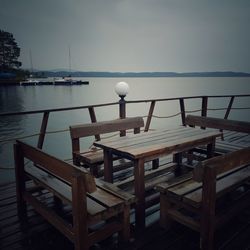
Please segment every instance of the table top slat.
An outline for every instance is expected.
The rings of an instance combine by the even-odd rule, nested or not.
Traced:
[[[210,129],[204,130],[197,128],[189,128],[183,127],[180,129],[175,129],[170,133],[163,131],[155,133],[153,132],[144,133],[144,135],[137,137],[137,135],[129,136],[112,140],[94,142],[95,146],[111,150],[114,154],[124,155],[130,158],[134,159],[151,156],[155,154],[169,154],[176,151],[179,152],[187,148],[191,148],[200,145],[208,143],[214,138],[219,136],[222,134],[218,130]]]

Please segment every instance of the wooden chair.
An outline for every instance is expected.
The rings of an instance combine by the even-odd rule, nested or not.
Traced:
[[[21,141],[17,141],[14,147],[15,156],[17,197],[18,205],[18,210],[20,218],[24,218],[27,210],[26,203],[32,204],[33,208],[70,240],[74,245],[76,250],[87,250],[92,245],[118,232],[123,241],[128,241],[130,234],[130,205],[135,202],[134,196],[124,192],[109,183],[102,182],[94,178],[87,170],[78,168]],[[45,194],[55,198],[55,206],[51,206],[44,196]],[[30,160],[32,164],[26,165],[25,160]],[[58,203],[60,206],[60,213],[58,213]],[[93,226],[97,227],[91,232]]]
[[[144,122],[142,117],[132,117],[134,118],[129,118],[113,120],[100,122],[92,123],[70,126],[70,132],[72,144],[73,163],[78,166],[82,165],[90,168],[90,170],[95,176],[99,176],[98,171],[98,166],[103,163],[103,151],[100,149],[93,148],[89,150],[85,151],[80,151],[80,139],[85,137],[94,136],[96,140],[100,141],[100,134],[112,133],[132,129],[134,130],[134,133],[140,133],[140,128],[144,126]]]
[[[202,249],[214,250],[214,234],[215,230],[231,218],[241,212],[245,207],[249,206],[250,194],[250,147],[209,159],[198,164],[193,171],[193,176],[189,178],[171,185],[164,183],[158,185],[157,188],[160,192],[160,223],[164,228],[169,228],[172,221],[174,220],[199,232],[200,232],[200,245]]]

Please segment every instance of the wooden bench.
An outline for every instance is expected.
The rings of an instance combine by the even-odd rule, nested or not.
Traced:
[[[86,151],[80,151],[80,138],[94,136],[97,141],[101,140],[100,135],[101,134],[111,133],[133,129],[135,133],[140,133],[140,128],[144,126],[144,122],[142,117],[133,117],[129,118],[113,120],[100,122],[85,124],[80,125],[70,126],[70,132],[72,144],[73,163],[78,166],[82,165],[86,167],[89,167],[91,172],[96,176],[98,176],[98,166],[103,163],[103,151],[99,149],[93,148]]]
[[[198,164],[195,168],[191,177],[173,184],[163,183],[158,185],[157,188],[160,192],[160,222],[162,226],[168,228],[173,220],[183,224],[199,232],[200,232],[200,243],[202,249],[214,249],[214,233],[216,229],[231,218],[239,213],[246,207],[250,205],[250,147],[209,159]]]
[[[185,121],[187,126],[188,125],[193,127],[198,126],[199,126],[204,129],[209,128],[220,129],[221,131],[225,130],[224,134],[221,139],[217,139],[215,146],[215,153],[218,154],[222,154],[235,151],[245,147],[247,146],[237,142],[235,142],[227,141],[226,136],[227,138],[227,133],[225,132],[229,132],[237,134],[236,136],[242,137],[246,137],[250,132],[250,123],[248,122],[242,121],[230,120],[218,118],[206,117],[200,116],[188,115]],[[193,151],[196,151],[205,153],[204,150],[198,150],[197,149]],[[189,159],[193,157],[192,153],[188,155]]]
[[[240,121],[223,119],[219,118],[215,118],[209,117],[200,116],[188,115],[185,120],[185,123],[190,126],[199,126],[203,128],[209,127],[207,128],[213,128],[217,129],[235,131],[245,133],[250,133],[250,122]]]
[[[41,214],[48,222],[54,226],[72,242],[77,250],[82,250],[89,249],[91,245],[108,237],[114,233],[118,232],[122,240],[128,241],[130,234],[130,205],[135,202],[135,197],[122,191],[111,184],[95,179],[88,171],[65,162],[21,141],[17,141],[14,146],[18,211],[20,218],[27,217],[27,203],[31,204],[37,212]],[[46,200],[49,194],[52,199],[53,205]],[[29,165],[25,164],[26,159],[30,161]]]

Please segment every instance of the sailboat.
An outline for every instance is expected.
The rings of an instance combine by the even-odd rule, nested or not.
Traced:
[[[53,83],[54,82],[50,80],[46,77],[40,78],[42,77],[35,78],[34,76],[34,72],[32,56],[31,50],[29,50],[29,57],[31,69],[30,67],[30,73],[29,77],[22,81],[20,81],[20,85],[22,86],[26,86],[43,85],[52,85]]]
[[[63,77],[59,79],[54,79],[54,85],[84,85],[82,84],[87,85],[89,84],[89,81],[76,80],[71,78],[71,60],[70,45],[69,48],[69,76],[67,77]]]
[[[38,80],[33,78],[33,64],[31,50],[29,50],[29,58],[31,67],[30,71],[31,73],[29,77],[22,81],[20,81],[20,85],[25,86],[31,86],[36,85],[40,82]]]

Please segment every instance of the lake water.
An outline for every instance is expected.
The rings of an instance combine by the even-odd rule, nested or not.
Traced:
[[[81,79],[83,80],[89,80],[90,84],[78,86],[22,86],[0,87],[0,113],[9,112],[24,111],[68,107],[115,102],[119,99],[114,91],[115,84],[120,81],[126,81],[130,87],[130,91],[125,100],[150,99],[155,99],[173,97],[204,95],[250,94],[250,78],[215,78],[211,77],[209,78],[100,78]],[[39,132],[41,123],[42,115],[39,114],[35,115],[31,115],[7,117],[0,117],[0,184],[14,180],[13,159],[12,142],[7,142],[4,140],[25,136]],[[91,121],[87,110],[76,110],[54,113],[51,112],[47,130],[51,131],[68,129],[69,125],[82,123]],[[67,159],[71,158],[71,147],[69,131],[59,133],[46,135],[44,149],[49,152],[63,159]],[[163,102],[156,105],[154,115],[167,116],[177,113],[179,110],[178,102]],[[118,108],[113,106],[106,108],[98,108],[96,111],[97,120],[103,120],[114,119],[118,117]],[[148,114],[149,103],[144,103],[140,104],[127,106],[127,116],[143,116]],[[172,119],[154,119],[152,123],[152,128],[166,127],[180,122],[179,118]],[[250,121],[250,110],[244,111],[240,110],[235,112],[228,118]],[[215,100],[208,103],[209,108],[216,108],[227,107],[228,103],[228,99],[223,102]],[[199,109],[201,104],[198,102],[186,103],[186,110]],[[234,106],[239,107],[250,107],[249,98],[245,98],[239,104],[236,100]],[[27,138],[24,140],[35,145],[36,145],[37,137]],[[223,117],[225,111],[219,111],[211,115]]]

